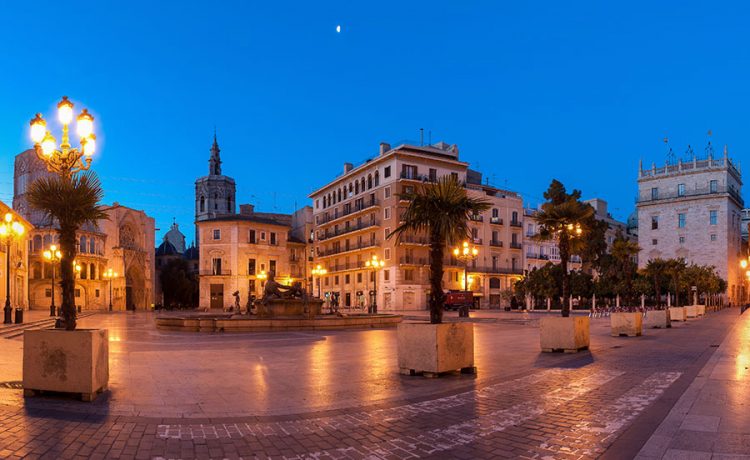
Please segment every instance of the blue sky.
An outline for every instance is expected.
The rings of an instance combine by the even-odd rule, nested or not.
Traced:
[[[609,202],[613,215],[623,219],[633,210],[638,161],[663,163],[666,157],[665,134],[678,156],[690,145],[702,154],[711,128],[717,152],[727,143],[734,159],[744,161],[750,143],[748,5],[744,2],[480,2],[476,1],[280,2],[221,1],[205,2],[38,2],[4,1],[0,9],[0,200],[11,201],[13,156],[28,147],[28,121],[37,111],[52,119],[56,102],[64,94],[96,114],[100,148],[93,165],[105,185],[106,199],[144,210],[157,219],[157,243],[175,217],[189,240],[193,238],[193,181],[206,172],[214,125],[217,129],[225,173],[237,180],[237,201],[253,203],[261,211],[287,212],[308,203],[307,194],[340,172],[345,161],[360,163],[377,152],[379,142],[419,138],[419,127],[432,132],[432,139],[459,144],[461,156],[498,186],[521,192],[527,203],[535,206],[552,178]]]

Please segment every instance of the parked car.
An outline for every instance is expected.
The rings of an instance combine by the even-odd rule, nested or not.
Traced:
[[[458,310],[462,307],[471,308],[473,305],[473,291],[466,291],[452,290],[447,293],[445,305],[444,306],[446,310]]]

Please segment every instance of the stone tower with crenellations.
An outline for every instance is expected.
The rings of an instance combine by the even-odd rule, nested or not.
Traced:
[[[210,150],[209,167],[209,175],[198,178],[195,182],[195,201],[196,243],[200,244],[197,222],[226,215],[232,215],[236,213],[236,202],[235,198],[236,192],[235,182],[233,178],[222,175],[220,152],[217,140],[216,133],[214,133],[214,140]]]

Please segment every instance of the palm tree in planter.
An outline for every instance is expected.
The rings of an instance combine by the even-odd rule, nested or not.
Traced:
[[[488,209],[491,204],[485,200],[468,196],[467,191],[453,176],[444,176],[436,182],[419,185],[413,193],[401,194],[399,198],[410,201],[401,218],[401,223],[387,238],[395,236],[398,242],[406,234],[422,233],[427,234],[429,243],[430,289],[428,303],[430,314],[430,324],[406,323],[399,324],[399,364],[401,371],[412,374],[416,372],[438,373],[446,371],[473,367],[473,330],[470,323],[442,323],[445,298],[443,287],[443,263],[446,246],[457,243],[470,235],[468,222],[470,217]],[[437,350],[437,355],[427,356],[428,349]],[[451,327],[455,333],[446,333]],[[448,342],[441,343],[441,339],[448,339]]]
[[[61,273],[62,301],[61,310],[65,329],[72,330],[76,329],[75,280],[73,264],[76,255],[78,230],[87,223],[95,224],[98,219],[106,219],[107,215],[98,204],[104,195],[99,179],[91,170],[70,176],[56,175],[39,178],[30,185],[28,192],[28,199],[31,207],[44,213],[57,223],[62,256],[60,267]]]
[[[589,347],[589,317],[570,317],[570,277],[568,266],[571,254],[582,252],[586,245],[584,238],[593,224],[594,210],[591,206],[580,201],[581,191],[575,190],[569,194],[561,182],[553,180],[544,196],[547,201],[542,205],[542,209],[534,216],[539,226],[539,233],[535,238],[539,240],[555,240],[559,251],[562,276],[562,299],[561,318],[547,317],[540,320],[540,344],[543,351],[557,351],[574,352]]]

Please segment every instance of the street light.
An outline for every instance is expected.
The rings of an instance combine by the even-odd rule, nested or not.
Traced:
[[[0,237],[6,246],[6,299],[4,309],[4,323],[8,324],[12,323],[12,310],[10,300],[10,272],[11,244],[15,238],[22,236],[25,230],[24,226],[16,219],[12,213],[9,212],[4,215],[4,220],[0,226]],[[16,320],[20,323],[18,310],[16,313]],[[21,317],[22,320],[22,312]]]
[[[64,95],[62,99],[58,104],[58,118],[63,126],[61,143],[58,151],[56,139],[47,128],[47,123],[38,112],[30,122],[30,133],[37,156],[46,164],[48,171],[67,177],[80,171],[89,170],[93,156],[96,149],[96,137],[93,131],[93,124],[94,118],[85,108],[76,118],[76,130],[80,140],[80,148],[71,148],[69,136],[69,126],[73,120],[73,103]]]
[[[468,292],[469,290],[468,273],[469,263],[473,261],[478,257],[479,251],[476,246],[472,246],[465,240],[460,247],[454,248],[453,255],[458,259],[464,262],[464,290]],[[460,316],[468,317],[468,311],[464,308],[461,309]]]
[[[317,276],[318,294],[318,298],[321,298],[321,277],[327,274],[327,270],[324,268],[319,264],[318,265],[310,271],[313,276]]]
[[[112,268],[108,268],[103,274],[104,278],[109,280],[109,312],[113,311],[112,298],[112,280],[118,276],[118,272],[114,272]]]
[[[44,258],[49,261],[52,267],[52,282],[50,313],[50,317],[54,317],[56,315],[55,296],[55,264],[61,260],[61,253],[55,244],[50,246],[50,249],[44,251],[43,254]]]
[[[377,255],[373,255],[370,260],[365,261],[366,268],[372,269],[374,274],[374,282],[372,294],[371,299],[371,305],[368,310],[372,314],[377,314],[377,271],[381,268],[383,268],[385,264],[384,260],[380,260]]]

